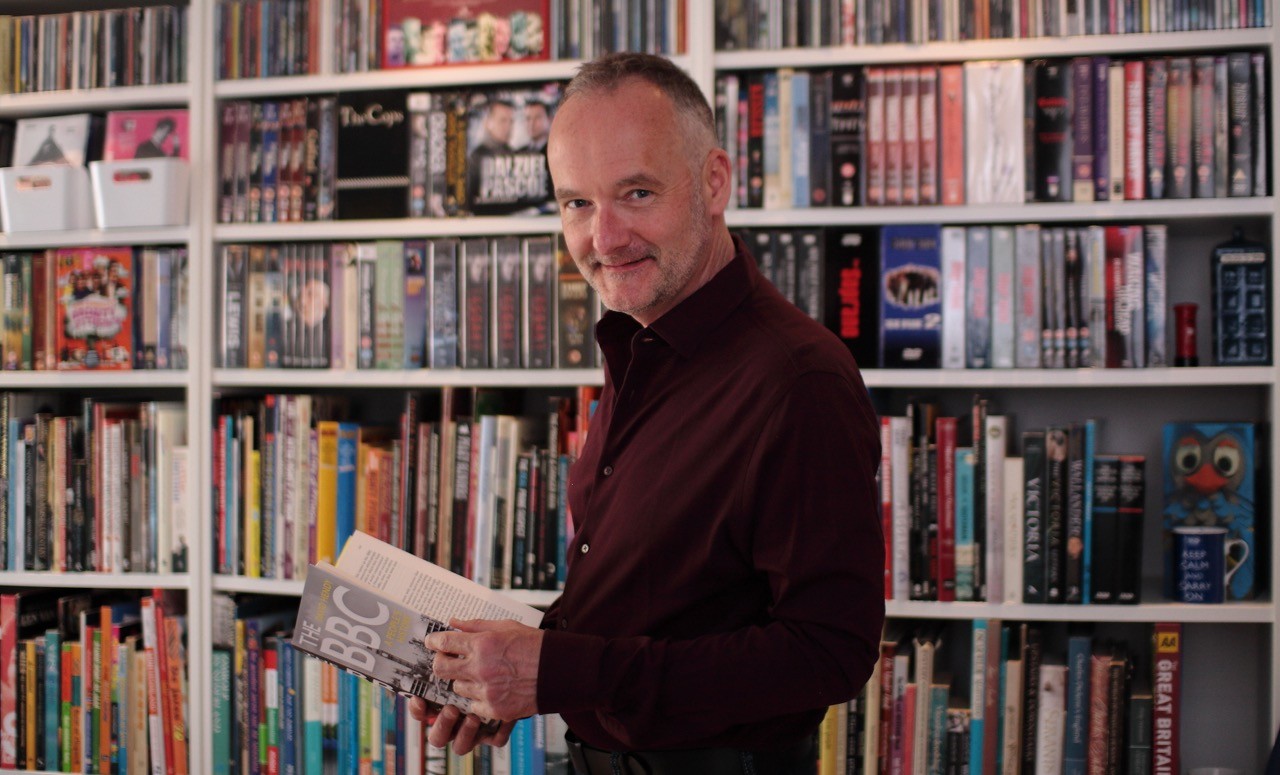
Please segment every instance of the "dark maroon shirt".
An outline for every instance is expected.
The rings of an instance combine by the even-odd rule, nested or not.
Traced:
[[[761,750],[789,746],[815,730],[827,706],[855,697],[873,671],[883,619],[883,550],[875,483],[879,454],[878,424],[857,367],[842,343],[782,297],[759,273],[742,243],[735,239],[736,255],[727,268],[646,329],[619,312],[605,314],[596,331],[607,364],[605,383],[582,456],[571,469],[568,499],[578,530],[569,543],[566,589],[546,614],[536,696],[540,713],[560,712],[573,732],[591,745],[611,751],[725,746]]]

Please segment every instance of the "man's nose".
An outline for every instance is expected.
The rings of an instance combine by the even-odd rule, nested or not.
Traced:
[[[630,238],[629,231],[624,221],[612,207],[606,206],[599,206],[596,212],[593,224],[593,246],[596,253],[600,255],[608,255],[615,252],[626,245]]]

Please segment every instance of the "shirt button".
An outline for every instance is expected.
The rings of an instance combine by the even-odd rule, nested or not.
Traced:
[[[561,629],[568,629],[569,625],[567,618],[562,618],[559,623]]]
[[[589,552],[589,546],[587,543],[583,543],[580,547],[580,552],[584,555]]]
[[[613,473],[613,466],[606,465],[602,470],[602,474],[607,477]]]

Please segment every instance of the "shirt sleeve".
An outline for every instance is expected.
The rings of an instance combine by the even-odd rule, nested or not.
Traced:
[[[721,736],[737,726],[819,709],[854,698],[874,670],[884,615],[883,584],[884,554],[874,473],[880,460],[878,423],[863,387],[844,375],[816,371],[797,378],[760,430],[755,450],[744,451],[743,484],[733,496],[752,525],[751,562],[771,590],[771,601],[756,625],[679,641],[632,636],[614,639],[547,629],[540,657],[538,699],[540,713],[593,711],[610,734],[635,749],[671,747]]]

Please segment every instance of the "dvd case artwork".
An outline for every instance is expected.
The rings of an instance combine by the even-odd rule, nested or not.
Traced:
[[[153,158],[175,158],[188,159],[188,111],[184,109],[157,109],[147,110],[113,111],[107,114],[103,156],[104,161],[114,161]]]
[[[59,369],[94,369],[117,370],[130,369],[133,359],[133,250],[127,247],[62,249],[58,251],[56,264],[58,317],[56,343]]]

